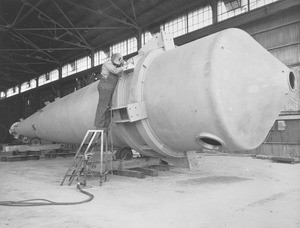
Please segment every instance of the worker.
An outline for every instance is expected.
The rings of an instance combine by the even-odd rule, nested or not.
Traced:
[[[95,118],[94,125],[96,129],[100,129],[108,131],[111,120],[110,105],[113,93],[118,81],[118,79],[121,75],[127,63],[123,60],[123,56],[119,53],[116,53],[111,56],[111,58],[102,64],[101,77],[98,86],[99,97],[97,109]]]

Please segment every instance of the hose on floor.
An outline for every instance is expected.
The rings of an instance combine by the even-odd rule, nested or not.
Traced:
[[[90,193],[81,189],[80,184],[79,182],[77,185],[77,189],[82,193],[88,196],[89,198],[85,200],[76,202],[56,202],[44,199],[33,199],[17,201],[0,201],[0,206],[15,206],[19,207],[38,206],[45,206],[64,205],[74,205],[86,203],[92,201],[94,198],[94,196]]]

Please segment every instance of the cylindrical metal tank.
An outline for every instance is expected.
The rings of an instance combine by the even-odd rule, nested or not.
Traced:
[[[114,143],[118,146],[128,146],[147,156],[184,157],[186,151],[200,150],[202,148],[236,150],[249,150],[258,147],[264,140],[295,86],[295,77],[289,68],[283,64],[262,47],[248,34],[238,29],[228,29],[223,31],[175,48],[169,36],[157,36],[148,46],[144,47],[134,59],[135,68],[133,72],[124,74],[120,79],[114,94],[113,101],[114,118],[112,128]],[[31,137],[38,137],[58,142],[80,143],[86,131],[94,128],[93,124],[98,99],[97,82],[94,83],[52,103],[19,124],[15,129],[19,133]]]

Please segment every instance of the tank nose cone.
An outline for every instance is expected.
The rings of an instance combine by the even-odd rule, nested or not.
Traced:
[[[213,59],[211,77],[211,100],[214,107],[215,113],[221,134],[221,138],[228,143],[227,148],[239,148],[245,150],[250,150],[259,146],[264,140],[279,114],[283,109],[284,105],[288,100],[290,93],[295,90],[295,77],[292,71],[263,48],[246,33],[240,30],[228,30],[220,34],[216,43],[212,58]]]

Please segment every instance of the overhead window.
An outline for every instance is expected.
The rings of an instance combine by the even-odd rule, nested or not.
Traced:
[[[218,21],[221,21],[229,18],[246,12],[249,10],[248,7],[248,0],[223,0],[218,2]]]
[[[6,97],[10,97],[19,93],[19,88],[20,87],[17,86],[13,87],[7,90]]]
[[[56,80],[58,80],[59,76],[59,73],[57,69],[52,71],[51,71],[40,76],[39,75],[38,81],[38,85],[40,86],[46,84],[47,84]]]
[[[123,41],[113,45],[110,48],[110,53],[119,53],[125,56],[129,54],[133,53],[137,51],[137,39],[134,37],[127,39]]]
[[[146,44],[152,37],[152,34],[150,32],[146,31],[147,32],[142,33],[141,37],[142,41],[141,44],[142,42],[142,46]]]
[[[30,89],[36,88],[36,81],[37,83],[36,79],[32,79],[29,81]]]
[[[63,78],[69,76],[73,74],[90,68],[91,66],[91,58],[88,56],[84,56],[86,57],[81,58],[67,64],[62,67],[62,76]]]
[[[119,53],[123,55],[123,56],[127,55],[127,42],[126,40],[121,42],[120,42],[111,46],[111,52],[114,53]]]
[[[2,91],[0,94],[0,99],[2,99],[6,97],[5,94],[6,93]]]
[[[250,10],[261,7],[268,4],[278,1],[279,0],[249,0]]]
[[[133,37],[127,40],[127,55],[133,53],[137,51],[137,39],[134,37]]]
[[[30,87],[30,86],[29,82],[25,82],[21,84],[21,91],[19,92],[24,92],[28,90]]]
[[[204,27],[212,24],[212,11],[211,6],[206,6],[199,9],[192,11],[188,13],[188,32],[190,32]]]
[[[91,60],[89,56],[84,57],[77,60],[76,61],[76,72],[79,72],[90,68],[91,66]]]
[[[171,33],[174,36],[172,37],[176,37],[187,33],[187,16],[185,15],[183,15],[166,23],[161,26],[161,30],[167,31]]]
[[[103,51],[99,50],[101,51],[97,51],[94,55],[94,64],[95,66],[99,65],[103,63],[108,59],[109,53],[107,54]]]

